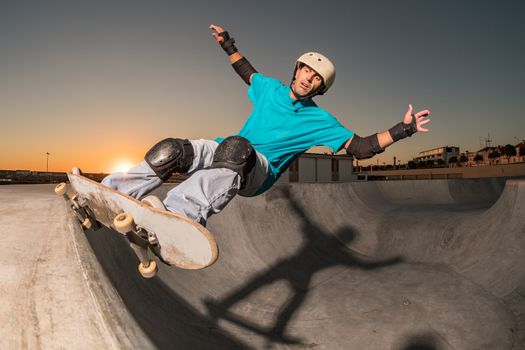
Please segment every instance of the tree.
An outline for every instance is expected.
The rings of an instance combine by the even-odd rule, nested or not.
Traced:
[[[525,146],[521,146],[519,149],[519,152],[520,156],[525,156]]]
[[[477,154],[474,158],[473,160],[477,163],[480,164],[478,163],[483,161],[483,156],[479,154]]]
[[[449,164],[456,165],[458,161],[458,160],[456,156],[452,156],[448,161]]]
[[[445,163],[443,159],[438,159],[436,162],[437,166],[440,167],[444,167],[445,165]]]
[[[414,161],[408,161],[408,168],[411,169],[416,169],[417,167],[417,163]]]
[[[509,157],[518,155],[517,154],[516,149],[513,145],[507,144],[501,150],[502,155]]]
[[[460,161],[461,163],[465,163],[468,162],[468,157],[464,154],[463,153],[460,157]]]
[[[511,145],[512,144],[507,144],[501,148],[501,154],[507,159],[507,163],[509,163],[509,161],[510,157],[518,155],[517,154],[515,146]]]
[[[497,150],[493,150],[495,151],[490,152],[488,157],[491,159],[493,159],[497,158],[501,156],[499,152]]]
[[[435,165],[434,164],[435,161],[431,159],[430,159],[426,161],[427,168],[431,168]]]

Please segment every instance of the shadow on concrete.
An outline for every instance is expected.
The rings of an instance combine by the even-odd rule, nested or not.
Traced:
[[[279,198],[285,198],[290,209],[290,213],[300,218],[303,243],[295,254],[279,261],[267,269],[258,273],[248,280],[240,287],[230,292],[219,300],[205,299],[205,304],[212,320],[225,319],[266,338],[268,347],[273,342],[288,344],[303,344],[301,340],[286,335],[286,329],[289,322],[300,308],[310,289],[313,276],[319,271],[336,266],[341,266],[365,269],[376,269],[402,262],[401,258],[397,257],[381,261],[368,261],[353,252],[348,247],[357,236],[356,230],[348,226],[341,228],[334,234],[324,231],[310,220],[302,207],[291,197],[288,187],[281,186],[274,191],[274,197]],[[232,306],[245,299],[258,290],[277,281],[285,281],[291,287],[293,295],[277,311],[274,324],[270,327],[263,327],[255,322],[234,314],[230,310]],[[276,195],[275,191],[280,191]]]
[[[408,338],[405,342],[398,347],[395,348],[398,350],[445,350],[445,348],[436,336],[431,334],[420,334]]]

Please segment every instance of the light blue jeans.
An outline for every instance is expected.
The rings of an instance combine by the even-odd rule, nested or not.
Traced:
[[[215,151],[218,145],[216,141],[204,140],[190,140],[194,150],[194,158],[193,163],[186,175],[191,175],[188,179],[176,186],[168,192],[163,202],[168,210],[185,216],[205,225],[209,217],[213,214],[218,213],[238,194],[244,196],[253,196],[263,184],[268,175],[268,161],[263,155],[257,152],[257,158],[256,165],[246,180],[246,186],[241,190],[241,176],[228,168],[211,168]],[[131,168],[127,173],[116,172],[103,179],[102,184],[138,199],[142,197],[161,185],[162,181],[145,161]]]

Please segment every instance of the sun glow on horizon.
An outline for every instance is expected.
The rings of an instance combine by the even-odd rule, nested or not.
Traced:
[[[133,167],[134,164],[128,161],[121,161],[117,163],[116,163],[111,170],[111,174],[112,173],[118,172],[127,173],[131,167]]]

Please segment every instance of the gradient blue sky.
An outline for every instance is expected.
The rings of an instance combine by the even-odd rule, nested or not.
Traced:
[[[402,119],[409,102],[417,109],[429,108],[432,112],[431,132],[395,144],[378,157],[380,163],[391,163],[394,155],[404,162],[416,156],[419,151],[445,145],[457,145],[463,150],[477,150],[480,144],[479,137],[489,133],[495,144],[517,143],[516,138],[525,139],[525,120],[523,110],[525,98],[525,1],[370,0],[366,1],[273,1],[1,1],[0,6],[0,169],[26,169],[45,170],[45,152],[50,152],[50,170],[62,171],[78,165],[86,171],[110,171],[120,161],[138,162],[152,144],[164,137],[212,138],[237,133],[252,109],[246,94],[246,87],[229,66],[226,56],[213,40],[208,26],[211,22],[225,27],[237,41],[238,48],[260,72],[289,83],[295,59],[303,52],[314,50],[326,54],[336,65],[337,77],[331,90],[315,101],[337,117],[343,125],[363,136],[386,129]]]

